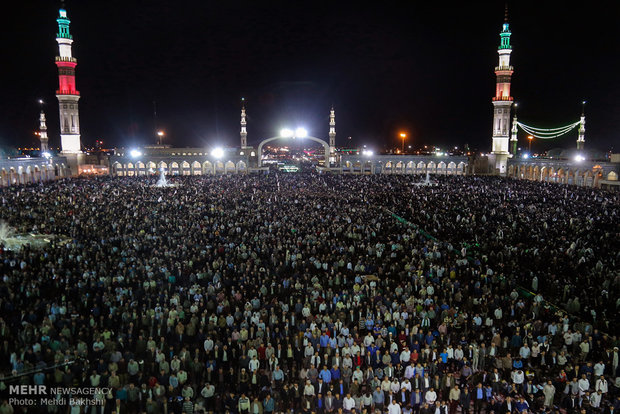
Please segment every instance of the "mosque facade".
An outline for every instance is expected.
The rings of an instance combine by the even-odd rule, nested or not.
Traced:
[[[288,135],[264,139],[256,146],[248,145],[246,102],[242,99],[239,147],[214,150],[202,148],[177,148],[161,145],[146,146],[139,149],[117,149],[113,155],[89,154],[82,152],[79,111],[80,94],[77,88],[75,72],[77,60],[72,53],[73,37],[70,32],[70,21],[66,10],[61,8],[57,19],[58,31],[56,38],[59,52],[54,61],[58,69],[59,86],[56,92],[59,106],[61,152],[56,155],[49,153],[45,113],[40,114],[41,157],[16,157],[0,159],[0,186],[21,185],[102,172],[115,176],[142,176],[164,172],[169,175],[239,174],[268,172],[270,168],[264,163],[263,148],[268,142],[278,139],[303,139],[315,141],[323,146],[323,157],[316,168],[322,172],[354,174],[468,175],[473,174],[498,175],[513,178],[592,187],[607,186],[617,188],[620,165],[620,155],[607,162],[589,161],[587,157],[577,160],[571,158],[541,159],[525,159],[517,157],[516,113],[511,128],[511,113],[514,102],[510,89],[513,70],[510,60],[512,49],[510,42],[511,34],[507,14],[500,33],[499,62],[495,68],[496,90],[493,99],[493,121],[490,153],[482,156],[451,156],[446,153],[432,155],[376,154],[364,151],[357,154],[338,153],[336,146],[336,115],[333,106],[329,113],[329,133],[327,139],[302,135],[293,131]],[[584,151],[585,137],[585,118],[582,113],[577,144],[578,151]]]

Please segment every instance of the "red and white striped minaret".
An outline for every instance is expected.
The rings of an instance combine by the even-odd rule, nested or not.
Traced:
[[[72,46],[73,40],[69,30],[70,20],[68,19],[66,10],[62,7],[59,11],[59,16],[57,20],[59,28],[56,39],[59,46],[59,55],[55,59],[59,75],[59,87],[56,93],[59,103],[61,142],[61,148],[63,153],[81,153],[80,129],[78,103],[80,97],[79,92],[76,88],[75,77],[75,68],[77,65],[77,60],[72,55]]]
[[[511,79],[513,72],[513,68],[510,64],[510,57],[512,50],[510,43],[510,38],[511,34],[508,21],[508,11],[506,6],[505,20],[500,33],[500,44],[498,49],[499,59],[499,65],[495,67],[496,81],[496,94],[492,100],[494,110],[493,123],[492,150],[495,160],[495,167],[501,175],[506,173],[507,160],[509,155],[510,116],[513,103],[513,98],[510,93]]]

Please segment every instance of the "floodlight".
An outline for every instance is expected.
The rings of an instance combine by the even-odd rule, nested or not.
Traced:
[[[220,147],[219,147],[212,149],[211,154],[212,156],[218,159],[222,158],[224,154],[224,150]]]
[[[308,134],[307,130],[304,128],[300,127],[295,130],[295,137],[300,138],[305,138]]]

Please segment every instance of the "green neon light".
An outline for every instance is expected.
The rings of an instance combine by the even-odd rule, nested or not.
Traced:
[[[72,35],[70,34],[69,29],[70,21],[67,16],[66,10],[60,8],[59,13],[59,17],[57,20],[59,27],[59,31],[57,34],[57,38],[63,38],[72,39]]]
[[[501,43],[500,44],[499,49],[511,49],[510,40],[511,33],[509,29],[509,25],[508,23],[504,23],[502,32],[500,34]]]

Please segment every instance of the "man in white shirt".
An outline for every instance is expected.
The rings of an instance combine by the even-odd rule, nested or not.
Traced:
[[[253,373],[258,370],[259,366],[260,368],[260,363],[255,354],[249,362],[249,370],[252,374]]]
[[[524,374],[522,370],[514,370],[511,375],[513,383],[517,384],[515,385],[519,385],[523,384],[524,380]]]
[[[437,395],[434,389],[432,387],[428,389],[425,394],[425,401],[430,405],[434,405],[434,404],[437,399]]]
[[[415,373],[415,366],[413,362],[410,362],[412,363],[405,368],[404,377],[410,379],[414,377]]]
[[[410,392],[412,391],[412,387],[411,383],[408,378],[405,378],[400,384],[400,388],[403,389],[403,388]]]
[[[397,404],[395,400],[392,400],[391,404],[388,405],[388,414],[401,414],[401,408],[399,404]]]
[[[595,391],[601,391],[602,394],[606,394],[608,391],[608,383],[604,376],[602,374],[597,380],[595,384]]]
[[[589,390],[590,386],[589,380],[587,378],[585,374],[582,374],[582,378],[578,380],[579,394],[580,398],[582,396]]]
[[[409,347],[404,347],[404,348],[400,355],[401,366],[403,366],[409,363],[411,354],[408,348]]]
[[[343,400],[343,410],[344,408],[345,412],[350,412],[354,407],[355,409],[355,401],[351,396],[351,394],[347,394],[347,395]]]

